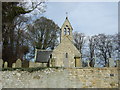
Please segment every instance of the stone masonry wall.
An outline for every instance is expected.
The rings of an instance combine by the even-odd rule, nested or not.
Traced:
[[[115,68],[67,68],[69,69],[61,68],[56,69],[54,68],[48,68],[38,71],[31,72],[25,71],[18,71],[20,70],[12,71],[2,71],[1,70],[0,75],[2,75],[2,79],[0,80],[0,84],[2,81],[2,88],[118,88],[118,69],[114,67]]]
[[[75,67],[75,59],[73,59],[77,56],[79,56],[80,58],[81,54],[80,53],[70,40],[66,37],[65,37],[63,41],[53,50],[52,57],[53,58],[55,59],[55,66],[58,67]],[[66,52],[68,54],[66,59]],[[79,59],[79,62],[81,62],[81,59]],[[82,65],[78,66],[81,67],[82,67]]]

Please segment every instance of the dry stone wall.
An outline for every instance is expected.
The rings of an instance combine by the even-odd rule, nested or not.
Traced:
[[[12,71],[2,71],[0,75],[2,75],[2,80],[1,79],[0,83],[2,82],[2,87],[5,88],[118,88],[118,68],[112,67],[110,68],[65,68],[57,68],[59,69],[52,68],[48,68],[41,70],[32,72],[24,71],[18,71],[20,70]]]

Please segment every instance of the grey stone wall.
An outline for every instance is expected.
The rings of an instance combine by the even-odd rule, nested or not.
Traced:
[[[48,68],[38,71],[31,72],[31,73],[27,71],[18,71],[20,70],[14,71],[1,71],[0,74],[2,78],[1,80],[0,78],[0,85],[2,81],[2,87],[5,88],[118,88],[118,69],[116,68],[110,67],[112,68],[75,68],[69,69],[71,68],[66,69],[60,68],[57,69],[53,68]]]

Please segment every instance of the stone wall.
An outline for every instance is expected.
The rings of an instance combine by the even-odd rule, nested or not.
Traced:
[[[48,68],[41,70],[32,72],[24,71],[18,71],[20,70],[12,71],[2,71],[0,72],[2,76],[2,78],[0,82],[0,84],[2,80],[2,87],[5,88],[118,88],[118,69],[114,67],[115,68],[71,68],[57,68],[59,69],[52,68]]]

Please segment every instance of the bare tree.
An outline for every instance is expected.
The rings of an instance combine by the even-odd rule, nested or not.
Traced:
[[[94,67],[94,62],[95,64],[94,60],[95,54],[95,45],[94,36],[91,36],[89,39],[89,44],[88,42],[89,46],[88,45],[89,49],[89,54],[90,66],[93,67]]]
[[[120,45],[120,36],[118,32],[116,35],[115,33],[112,37],[112,47],[113,51],[112,49],[112,55],[115,60],[119,60],[120,59],[119,54],[120,56],[120,47],[119,49]]]
[[[74,38],[74,43],[76,47],[80,52],[81,54],[81,58],[83,58],[83,50],[85,43],[86,39],[85,41],[85,35],[82,33],[74,32],[73,36]]]
[[[95,42],[95,46],[98,57],[101,57],[99,58],[104,59],[105,65],[105,66],[109,66],[109,58],[112,58],[112,55],[114,51],[113,50],[113,45],[114,45],[112,41],[113,41],[112,38],[113,40],[113,36],[112,35],[98,34],[100,35],[95,35],[95,40],[94,38]]]

